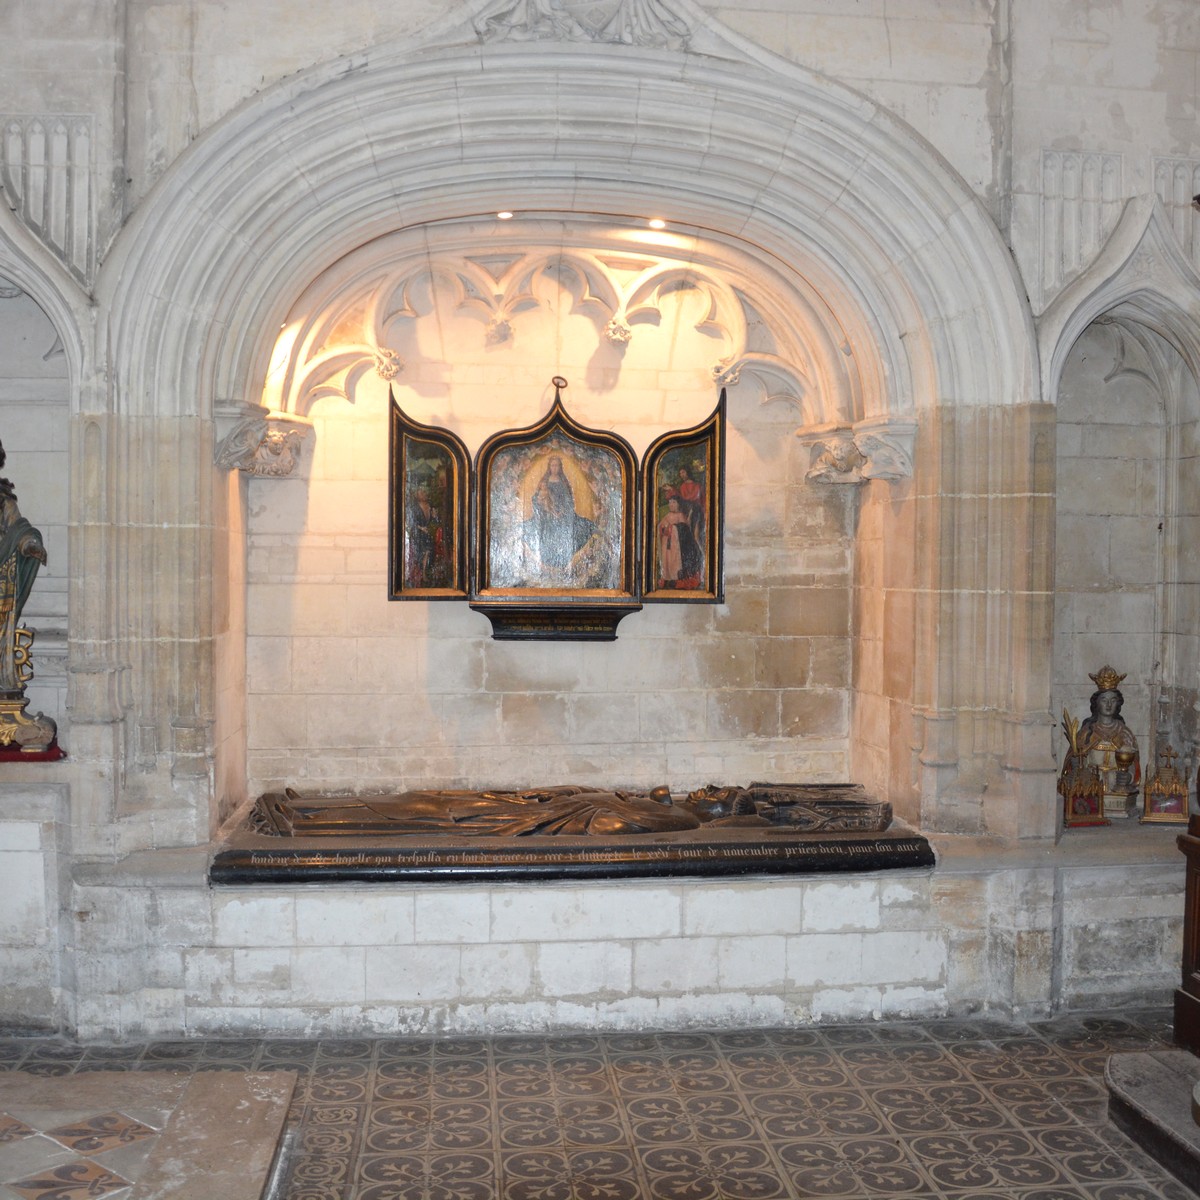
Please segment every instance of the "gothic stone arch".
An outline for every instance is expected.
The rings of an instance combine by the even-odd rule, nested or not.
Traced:
[[[533,20],[545,5],[466,5],[478,19],[440,28],[426,44],[383,47],[291,77],[254,98],[191,144],[125,228],[98,279],[112,383],[109,463],[170,461],[126,490],[105,569],[128,563],[127,577],[155,581],[128,591],[113,655],[131,663],[126,753],[139,769],[127,787],[126,810],[186,809],[200,838],[215,783],[207,764],[237,743],[214,734],[214,662],[229,598],[196,585],[214,578],[214,544],[236,535],[212,457],[220,423],[255,414],[274,338],[297,295],[326,268],[373,239],[435,221],[480,216],[498,208],[620,214],[664,207],[679,221],[735,238],[765,259],[797,264],[851,334],[844,352],[880,366],[858,373],[863,419],[919,422],[913,472],[879,508],[886,539],[916,548],[879,577],[878,634],[888,666],[886,682],[858,706],[856,741],[874,746],[865,774],[926,825],[1043,834],[1054,803],[1047,726],[1048,678],[1037,640],[1048,632],[1048,563],[1027,554],[1046,518],[1034,481],[1041,409],[1032,322],[1009,254],[981,205],[936,153],[900,122],[858,94],[742,41],[684,1],[636,7],[648,19],[613,32]]]

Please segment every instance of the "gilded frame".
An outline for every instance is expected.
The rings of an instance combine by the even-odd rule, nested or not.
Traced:
[[[390,399],[389,544],[389,598],[405,600],[466,600],[469,592],[469,458],[463,442],[449,430],[424,425],[411,419],[399,407],[393,394]]]
[[[673,432],[656,439],[645,455],[641,474],[642,550],[641,594],[645,602],[681,602],[720,603],[723,599],[724,439],[726,395],[724,389],[710,418],[688,430]]]

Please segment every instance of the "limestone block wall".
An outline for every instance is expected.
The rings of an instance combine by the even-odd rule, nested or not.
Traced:
[[[735,0],[697,5],[755,43],[849,83],[896,112],[935,143],[980,194],[996,197],[1000,160],[992,146],[1004,115],[1004,89],[998,71],[1007,47],[1007,28],[994,7],[974,0],[949,0],[896,7],[879,0],[843,7],[820,0]],[[268,84],[316,62],[343,55],[349,61],[363,46],[394,38],[413,37],[469,7],[460,0],[414,0],[398,10],[352,2],[331,10],[299,12],[283,0],[261,0],[232,9],[218,0],[191,0],[186,5],[157,0],[137,0],[131,5],[127,44],[128,192],[136,203],[195,135]],[[105,30],[92,34],[102,43]]]
[[[672,1028],[862,1020],[977,1013],[1043,1015],[1057,1010],[1167,1001],[1179,971],[1182,863],[1167,830],[1134,829],[1124,842],[1079,840],[1062,850],[998,864],[995,854],[968,839],[939,841],[940,866],[932,871],[753,879],[466,885],[210,889],[194,886],[195,852],[180,851],[81,872],[72,891],[77,990],[69,1000],[67,1022],[82,1037],[485,1032],[587,1028]]]
[[[732,29],[779,54],[846,82],[901,117],[939,149],[997,217],[1001,215],[1005,165],[1001,150],[1007,116],[1007,59],[1011,51],[1010,6],[981,3],[976,0],[924,0],[917,4],[893,4],[878,0],[842,5],[822,0],[709,0],[703,7]]]
[[[58,1030],[63,1019],[59,914],[60,898],[64,893],[59,841],[64,827],[65,788],[6,781],[0,788],[0,877],[5,881],[0,891],[0,980],[0,1030]]]
[[[1192,168],[1200,154],[1200,135],[1190,115],[1196,99],[1196,62],[1200,49],[1200,22],[1191,0],[1132,3],[1017,0],[1012,4],[1008,81],[1011,128],[1012,245],[1036,313],[1042,312],[1057,292],[1088,265],[1114,225],[1125,197],[1157,192],[1170,201],[1184,245],[1193,243],[1196,215],[1190,208]],[[1174,181],[1177,167],[1182,167],[1178,193]]]

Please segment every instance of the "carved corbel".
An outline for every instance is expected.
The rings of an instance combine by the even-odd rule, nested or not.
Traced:
[[[898,480],[911,478],[913,447],[917,425],[913,422],[884,419],[859,422],[852,427],[827,427],[798,431],[798,435],[810,447],[811,459],[805,478],[813,482],[847,484],[857,484],[873,479]]]
[[[865,480],[882,479],[893,481],[911,478],[913,473],[913,450],[917,426],[915,422],[890,419],[857,422],[853,432],[855,445],[865,461],[860,473]]]
[[[846,484],[861,484],[864,480],[863,470],[866,461],[856,444],[849,428],[832,428],[830,429],[801,432],[800,436],[809,445],[811,457],[809,468],[805,476],[806,480],[814,482]]]
[[[627,347],[632,337],[632,329],[621,317],[612,317],[604,328],[604,336],[607,343],[611,346],[622,351]]]
[[[251,417],[239,421],[221,441],[216,452],[216,464],[226,469],[243,471],[256,476],[272,478],[285,477],[293,473],[298,463],[303,440],[307,437],[311,427],[304,423],[284,417]]]

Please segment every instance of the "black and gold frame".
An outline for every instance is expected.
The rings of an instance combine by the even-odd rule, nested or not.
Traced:
[[[618,622],[646,601],[715,603],[722,600],[725,391],[710,417],[698,426],[664,435],[651,445],[640,468],[631,445],[616,433],[583,427],[568,414],[560,398],[567,381],[556,376],[554,403],[544,419],[526,428],[496,432],[483,443],[471,465],[465,446],[451,431],[414,422],[391,401],[390,594],[393,599],[464,599],[490,619],[494,637],[514,639],[613,640]]]
[[[716,409],[706,421],[690,430],[670,433],[656,440],[645,455],[642,471],[642,600],[649,601],[720,603],[723,599],[722,557],[725,393],[723,389]]]
[[[466,599],[468,594],[468,544],[469,461],[465,446],[452,432],[414,422],[401,411],[393,396],[390,408],[390,463],[389,582],[391,599]]]

